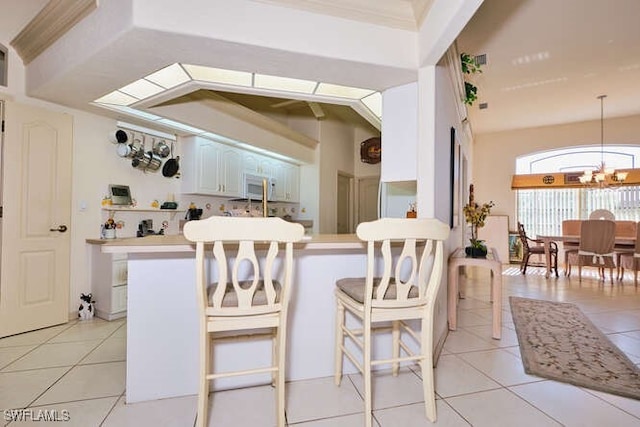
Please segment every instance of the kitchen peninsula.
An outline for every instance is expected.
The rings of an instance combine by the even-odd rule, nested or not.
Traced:
[[[87,244],[100,244],[101,252],[107,254],[127,254],[128,270],[126,401],[130,403],[170,397],[196,394],[198,374],[198,323],[195,290],[195,247],[181,235],[174,235],[112,240],[88,240]],[[334,327],[335,305],[333,289],[337,278],[364,276],[366,261],[366,245],[354,235],[338,234],[308,236],[294,246],[294,276],[289,316],[287,360],[287,380],[333,376]],[[240,369],[260,363],[268,364],[271,356],[270,343],[266,341],[256,341],[248,343],[216,344],[213,356],[217,371]],[[217,389],[271,383],[270,375],[239,377],[221,379],[214,384]],[[374,352],[391,344],[384,338],[377,341]],[[345,373],[355,373],[355,368],[345,359]]]

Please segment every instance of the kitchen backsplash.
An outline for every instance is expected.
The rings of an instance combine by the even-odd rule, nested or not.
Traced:
[[[253,200],[250,204],[248,201],[231,201],[234,200],[220,197],[189,195],[181,195],[179,206],[185,209],[193,202],[197,208],[203,209],[202,218],[218,215],[224,215],[229,214],[238,216],[246,212],[254,216],[262,216],[262,202]],[[283,217],[288,214],[292,219],[297,219],[299,211],[299,204],[280,202],[268,202],[269,216]]]

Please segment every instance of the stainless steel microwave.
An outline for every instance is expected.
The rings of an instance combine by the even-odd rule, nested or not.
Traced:
[[[263,187],[266,187],[267,197],[267,201],[272,201],[275,187],[276,184],[274,179],[266,176],[255,175],[251,174],[245,174],[243,181],[244,194],[243,195],[245,199],[259,200],[263,200]]]

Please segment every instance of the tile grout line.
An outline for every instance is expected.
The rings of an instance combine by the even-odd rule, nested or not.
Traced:
[[[69,367],[69,369],[64,372],[58,379],[51,384],[43,391],[32,400],[25,408],[33,407],[31,406],[47,392],[55,385],[59,383],[62,379],[67,376],[70,371],[79,365],[80,361],[84,359],[83,358],[75,364]],[[47,343],[52,339],[59,335],[59,333],[49,339],[42,344]],[[49,405],[54,405],[68,402],[56,402],[54,403],[49,403]],[[96,348],[102,344],[105,340],[112,335],[109,335],[108,337],[101,340],[101,342]],[[80,322],[76,321],[71,327],[75,326]],[[63,331],[61,333],[69,329],[71,328],[67,328]],[[115,329],[118,330],[122,325]],[[87,398],[83,400],[88,400]]]

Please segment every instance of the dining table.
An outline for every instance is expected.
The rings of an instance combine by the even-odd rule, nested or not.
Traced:
[[[544,247],[546,270],[545,278],[550,278],[552,270],[551,257],[551,242],[574,243],[580,243],[580,235],[574,234],[567,234],[565,235],[537,235],[538,240],[542,241]],[[615,246],[625,247],[629,248],[632,252],[637,238],[628,236],[616,236],[615,241]]]

